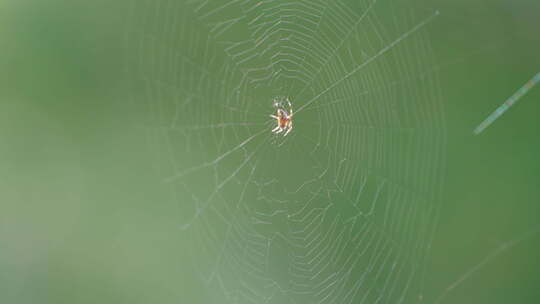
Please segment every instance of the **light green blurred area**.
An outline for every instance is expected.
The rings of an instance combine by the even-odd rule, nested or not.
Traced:
[[[186,253],[189,242],[178,228],[179,206],[169,199],[157,177],[141,130],[136,127],[142,115],[131,106],[125,55],[135,51],[126,48],[126,33],[129,26],[130,1],[8,1],[0,3],[0,238],[0,303],[203,303],[205,289],[193,270]],[[425,301],[432,302],[459,278],[510,241],[538,228],[540,211],[540,135],[540,88],[534,89],[481,135],[473,136],[472,131],[489,113],[540,70],[540,3],[531,0],[461,1],[418,1],[418,9],[440,9],[441,15],[429,27],[433,47],[439,62],[448,136],[446,180],[440,218],[428,264]],[[540,236],[534,235],[502,252],[447,294],[441,303],[538,303],[540,276]]]

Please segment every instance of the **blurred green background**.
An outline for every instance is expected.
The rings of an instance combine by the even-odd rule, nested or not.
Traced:
[[[187,260],[185,235],[178,229],[178,206],[168,200],[161,187],[137,125],[140,113],[132,109],[125,55],[135,51],[126,48],[126,34],[130,25],[130,1],[9,1],[0,2],[0,142],[1,187],[0,204],[0,303],[204,303],[204,289]],[[540,122],[540,87],[535,89],[478,137],[472,135],[473,128],[509,96],[540,70],[540,2],[532,0],[475,0],[419,1],[418,9],[438,9],[442,13],[429,27],[432,45],[439,64],[448,135],[446,180],[440,216],[428,263],[424,302],[432,303],[443,293],[442,303],[539,303],[540,253],[539,236],[534,233],[539,225],[540,171]],[[454,289],[444,293],[451,284],[505,245],[516,245],[503,250]],[[510,242],[528,233],[529,237],[515,244]]]

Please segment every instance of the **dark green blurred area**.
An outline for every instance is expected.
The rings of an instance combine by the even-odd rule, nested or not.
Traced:
[[[1,164],[0,245],[0,303],[202,303],[204,289],[187,261],[185,237],[178,228],[178,206],[166,199],[155,173],[140,130],[135,127],[141,115],[131,108],[125,54],[135,51],[126,49],[126,33],[129,26],[130,1],[4,1],[0,6],[0,118]],[[429,27],[432,45],[439,61],[448,135],[446,183],[439,222],[428,265],[424,302],[433,302],[455,281],[508,242],[536,229],[539,224],[540,156],[540,88],[534,88],[521,101],[478,137],[471,131],[510,95],[540,70],[540,3],[536,1],[463,1],[417,1],[419,10],[440,9],[441,15]],[[442,303],[538,303],[540,276],[540,235],[533,235],[502,252],[444,296]]]

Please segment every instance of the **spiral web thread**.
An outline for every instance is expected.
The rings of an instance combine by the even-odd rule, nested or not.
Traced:
[[[445,133],[439,86],[427,31],[438,12],[415,9],[406,1],[373,0],[357,1],[215,1],[133,0],[128,34],[130,75],[133,80],[133,104],[144,116],[141,130],[153,155],[155,166],[168,199],[178,206],[179,231],[189,236],[189,249],[198,270],[194,278],[205,284],[207,303],[416,303],[422,298],[426,258],[437,219],[444,155]],[[294,130],[286,137],[273,135],[272,100],[277,96],[288,96],[294,107]]]

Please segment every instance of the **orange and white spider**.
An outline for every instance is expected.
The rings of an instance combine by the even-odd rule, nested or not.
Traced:
[[[292,121],[293,115],[293,111],[292,106],[288,98],[284,100],[275,99],[273,104],[276,109],[276,115],[269,115],[277,121],[277,126],[272,131],[273,133],[278,134],[284,132],[283,136],[285,136],[292,130],[293,126]],[[286,109],[284,105],[286,103],[287,107]]]

